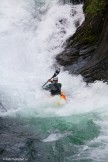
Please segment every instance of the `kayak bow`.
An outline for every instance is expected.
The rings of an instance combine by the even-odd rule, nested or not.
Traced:
[[[63,92],[62,92],[60,96],[60,98],[66,100],[66,97]]]

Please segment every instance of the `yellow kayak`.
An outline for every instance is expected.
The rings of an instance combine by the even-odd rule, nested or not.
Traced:
[[[62,91],[61,95],[51,96],[50,96],[53,100],[52,99],[54,106],[61,106],[65,105],[67,100],[66,97]]]
[[[60,106],[64,105],[66,102],[66,97],[63,92],[62,93],[59,97],[58,102],[57,100],[57,105]]]
[[[66,97],[63,92],[62,92],[60,96],[60,98],[65,100],[66,102]]]

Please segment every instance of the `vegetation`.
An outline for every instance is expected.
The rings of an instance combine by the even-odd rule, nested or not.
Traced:
[[[96,41],[96,37],[92,32],[91,28],[90,27],[86,27],[85,32],[82,32],[84,33],[80,35],[79,38],[82,43],[92,43]]]
[[[102,14],[103,11],[105,6],[105,0],[85,0],[85,5],[86,3],[85,8],[85,13],[89,14],[90,15]]]
[[[106,0],[84,0],[84,6],[85,20],[82,26],[78,28],[78,29],[75,35],[74,34],[74,39],[73,43],[77,43],[82,45],[83,44],[90,44],[94,46],[97,46],[98,41],[100,37],[100,32],[101,34],[104,23],[104,19],[106,7],[108,3]],[[72,38],[73,40],[73,37]]]
[[[84,11],[86,15],[87,21],[86,19],[86,24],[84,26],[82,34],[79,34],[79,38],[82,43],[88,43],[92,44],[97,42],[99,37],[99,32],[101,32],[101,25],[100,25],[101,23],[99,22],[102,22],[102,19],[105,8],[106,3],[105,0],[85,0],[84,7]]]

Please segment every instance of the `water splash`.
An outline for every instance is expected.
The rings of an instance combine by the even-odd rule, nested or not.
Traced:
[[[82,5],[75,6],[68,4],[64,5],[56,1],[50,2],[52,1],[42,1],[40,5],[38,1],[14,1],[5,1],[7,2],[2,1],[1,6],[1,11],[2,19],[0,22],[3,26],[1,29],[0,34],[1,37],[0,42],[1,46],[0,47],[2,53],[0,61],[1,81],[0,80],[1,98],[2,102],[7,109],[12,108],[10,112],[15,110],[13,109],[24,109],[28,107],[34,107],[34,106],[38,109],[42,104],[41,99],[46,100],[45,96],[45,92],[42,91],[41,87],[44,82],[48,79],[53,72],[52,66],[54,63],[54,58],[56,54],[63,50],[63,45],[65,41],[70,35],[74,33],[76,29],[75,22],[78,18],[81,24],[84,20],[84,16],[82,10]],[[67,74],[65,73],[62,75],[67,76]],[[64,78],[61,78],[62,83]]]
[[[108,109],[107,111],[108,103],[107,99],[108,97],[108,85],[102,82],[97,82],[92,84],[86,85],[81,76],[72,76],[67,72],[60,71],[59,80],[62,84],[62,88],[67,97],[67,104],[62,107],[54,106],[56,98],[50,98],[49,92],[44,92],[41,87],[48,78],[53,74],[54,70],[55,56],[63,50],[63,46],[67,38],[75,32],[76,30],[75,22],[78,20],[80,24],[84,21],[84,16],[82,10],[82,5],[63,4],[56,0],[52,1],[48,0],[49,1],[40,0],[42,1],[26,0],[1,0],[0,11],[0,49],[1,53],[0,62],[0,99],[2,103],[7,110],[7,112],[0,114],[5,116],[26,117],[30,119],[34,118],[38,120],[38,117],[44,118],[53,117],[68,116],[77,123],[79,127],[83,126],[88,120],[92,115],[92,121],[97,125],[99,125],[101,133],[98,137],[93,140],[86,141],[84,145],[80,147],[80,151],[79,156],[75,157],[77,159],[89,159],[89,158],[98,160],[105,161],[107,158],[108,141],[107,140],[108,131],[107,127],[108,119]],[[53,139],[58,140],[62,138],[62,134],[58,134],[58,137],[54,133]],[[63,117],[65,125],[69,125],[70,121],[69,121]],[[80,124],[81,120],[83,115],[85,118],[84,122]],[[93,122],[89,122],[87,130],[89,130],[89,125]],[[95,113],[99,118],[94,118]],[[103,154],[102,148],[105,152]],[[87,117],[84,116],[87,114]],[[48,136],[52,138],[52,136]]]

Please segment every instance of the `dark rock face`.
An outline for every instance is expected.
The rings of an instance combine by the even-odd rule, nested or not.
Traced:
[[[69,73],[77,74],[81,74],[85,79],[85,81],[89,82],[93,82],[96,80],[101,80],[108,81],[108,12],[107,8],[108,6],[108,2],[103,1],[105,0],[99,0],[103,2],[104,2],[104,6],[101,11],[95,10],[97,11],[91,11],[95,13],[95,14],[86,13],[85,15],[86,17],[84,23],[79,27],[74,35],[67,40],[65,50],[60,54],[56,57],[57,60],[60,65],[63,65],[65,70],[69,70],[71,72]],[[84,7],[84,11],[86,11],[87,6],[89,5],[89,1],[88,0],[87,0],[86,3]],[[88,5],[87,2],[88,1]]]
[[[84,2],[84,0],[68,0],[68,4],[69,2],[75,4],[79,4]],[[62,0],[63,3],[67,3],[67,0]]]
[[[7,111],[5,107],[4,107],[2,103],[0,103],[0,112],[6,112]]]

